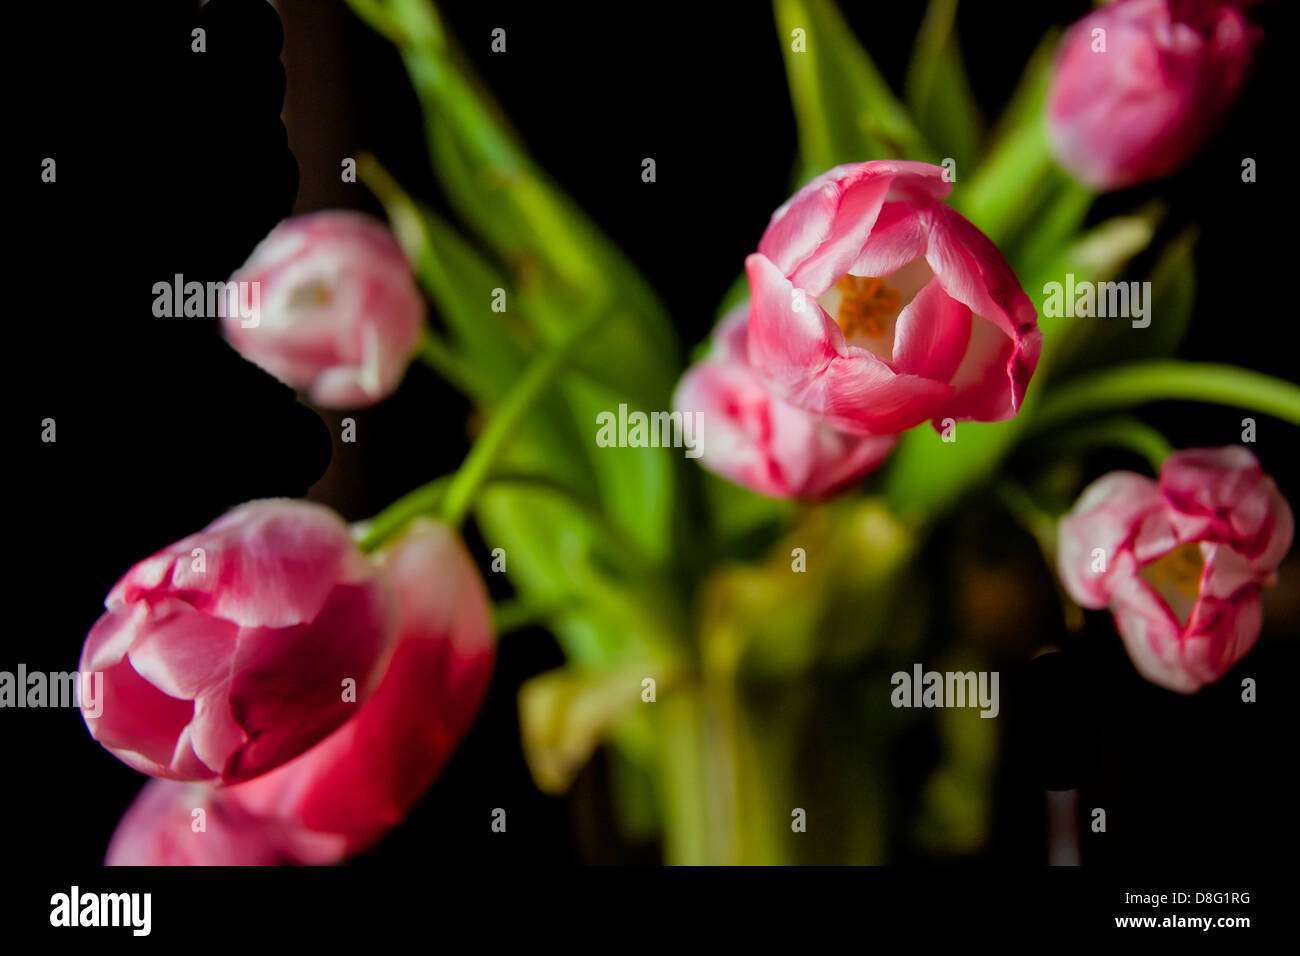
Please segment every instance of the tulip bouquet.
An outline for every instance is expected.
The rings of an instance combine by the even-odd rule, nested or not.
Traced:
[[[128,571],[86,640],[81,669],[104,673],[105,701],[90,733],[150,781],[112,836],[108,863],[335,863],[377,845],[424,796],[473,720],[492,676],[495,640],[543,626],[557,639],[568,663],[526,681],[517,699],[524,752],[538,789],[562,794],[598,752],[607,767],[616,822],[628,841],[657,841],[666,862],[885,862],[915,846],[958,856],[984,844],[998,723],[961,706],[916,711],[891,679],[920,663],[957,674],[995,671],[1007,650],[979,640],[990,628],[946,629],[929,544],[964,513],[989,511],[1061,585],[1058,637],[1022,636],[1020,658],[1081,636],[1081,608],[1108,610],[1134,668],[1150,683],[1186,695],[1224,678],[1261,634],[1261,596],[1292,544],[1292,509],[1241,435],[1207,435],[1204,447],[1177,450],[1132,410],[1158,400],[1220,403],[1300,425],[1300,388],[1246,369],[1172,359],[1193,315],[1194,232],[1149,250],[1149,324],[1048,315],[1037,292],[1068,277],[1124,308],[1119,281],[1157,236],[1159,202],[1097,221],[1096,196],[1171,175],[1208,141],[1239,95],[1262,37],[1242,4],[1212,0],[1117,0],[1045,39],[992,133],[977,128],[954,32],[956,0],[931,0],[900,102],[829,0],[775,0],[799,141],[793,193],[736,259],[739,274],[708,339],[683,363],[671,322],[640,272],[531,160],[467,65],[430,0],[349,0],[352,10],[398,49],[423,108],[434,171],[464,229],[414,199],[374,156],[356,166],[389,220],[327,210],[282,222],[232,278],[261,288],[258,319],[226,318],[225,337],[241,354],[324,408],[351,409],[384,401],[413,360],[429,364],[474,403],[478,428],[465,461],[352,528],[323,505],[287,500],[250,501]],[[900,771],[894,742],[919,733],[934,741],[932,761]],[[600,422],[623,409],[641,417],[614,445],[596,440]],[[1087,474],[1096,447],[1109,447],[1143,470]],[[480,569],[459,536],[470,519],[492,553]],[[492,608],[482,576],[503,572],[515,597]],[[688,422],[697,422],[698,460],[681,452]]]

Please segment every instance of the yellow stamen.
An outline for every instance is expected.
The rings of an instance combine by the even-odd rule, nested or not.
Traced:
[[[328,305],[332,299],[332,292],[328,285],[322,282],[311,282],[295,287],[289,295],[289,308],[307,308]]]
[[[836,317],[836,321],[847,335],[860,334],[870,338],[880,338],[889,332],[888,322],[898,312],[901,302],[900,293],[886,284],[882,278],[846,275],[835,284],[842,296]]]
[[[1199,588],[1204,562],[1199,543],[1187,543],[1179,546],[1160,558],[1142,567],[1139,572],[1167,602],[1181,623],[1185,623],[1199,596]]]

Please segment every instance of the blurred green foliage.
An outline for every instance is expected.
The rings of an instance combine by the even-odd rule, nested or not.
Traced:
[[[531,159],[427,0],[348,0],[358,15],[397,46],[422,106],[435,174],[465,232],[408,195],[373,157],[360,164],[361,177],[379,198],[444,326],[425,340],[424,357],[469,395],[490,423],[537,361],[586,322],[592,328],[553,387],[527,411],[478,496],[474,515],[491,546],[503,548],[520,608],[538,610],[565,650],[567,666],[527,681],[519,698],[523,747],[539,788],[562,793],[598,747],[607,746],[618,822],[628,840],[659,839],[668,862],[889,862],[898,849],[947,857],[978,852],[987,839],[997,723],[966,709],[916,712],[889,706],[889,674],[921,660],[948,670],[991,670],[991,651],[935,633],[932,609],[946,601],[918,560],[927,532],[973,494],[988,490],[1017,442],[1037,433],[1035,415],[1046,404],[1057,449],[1120,441],[1158,459],[1163,439],[1123,416],[1070,435],[1097,396],[1076,377],[1122,359],[1164,359],[1175,351],[1194,311],[1194,231],[1185,231],[1164,248],[1149,276],[1161,320],[1138,340],[1121,325],[1042,318],[1044,353],[1020,416],[1002,424],[961,423],[951,444],[925,425],[905,435],[870,495],[810,505],[767,500],[715,477],[663,448],[599,449],[594,440],[597,413],[618,408],[666,410],[683,358],[671,322],[641,273]],[[955,28],[957,0],[930,0],[903,84],[906,104],[895,95],[831,0],[774,0],[774,11],[799,138],[795,186],[838,164],[890,158],[956,162],[952,204],[1000,245],[1036,305],[1043,284],[1068,273],[1093,282],[1121,275],[1154,238],[1163,210],[1154,205],[1089,225],[1093,196],[1052,164],[1041,111],[1059,33],[1044,37],[1001,117],[986,131],[964,70]],[[1115,412],[1169,390],[1182,397],[1195,370],[1167,361],[1108,372]],[[1298,394],[1249,374],[1218,371],[1210,398],[1300,416]],[[921,780],[903,780],[895,741],[921,730],[940,742]],[[407,497],[407,510],[437,507],[448,484],[442,481]],[[1003,504],[1046,533],[1032,501],[1003,490]],[[719,315],[748,298],[742,276],[720,304]],[[397,533],[400,520],[376,521],[376,537]],[[653,706],[643,700],[647,678],[656,682]],[[494,290],[504,290],[506,309],[493,311]],[[1076,376],[1053,400],[1056,378]],[[1153,369],[1158,387],[1134,387]],[[791,829],[802,812],[807,832]]]

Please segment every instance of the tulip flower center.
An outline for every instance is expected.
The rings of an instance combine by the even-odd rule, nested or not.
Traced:
[[[835,319],[847,336],[860,335],[872,339],[879,339],[890,333],[901,304],[901,293],[888,286],[882,278],[845,275],[834,287],[842,293]]]
[[[303,283],[295,287],[289,295],[288,308],[292,309],[309,308],[328,305],[332,297],[332,293],[329,287],[323,282],[316,281]]]
[[[1165,601],[1181,625],[1185,626],[1199,596],[1199,587],[1204,565],[1201,549],[1199,543],[1188,543],[1175,548],[1165,555],[1142,567],[1139,572],[1143,577]]]
[[[935,279],[934,273],[924,256],[919,256],[884,277],[846,275],[817,298],[819,303],[843,330],[847,344],[867,350],[887,361],[892,360],[897,322],[901,314],[928,283]]]

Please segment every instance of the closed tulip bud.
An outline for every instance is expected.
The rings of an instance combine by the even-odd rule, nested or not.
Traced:
[[[395,589],[399,611],[399,637],[393,657],[375,694],[354,718],[302,756],[252,781],[222,790],[224,797],[252,815],[292,830],[331,837],[325,842],[300,841],[299,863],[328,863],[364,851],[402,821],[425,795],[475,718],[490,681],[494,657],[490,605],[482,579],[460,539],[444,525],[422,519],[393,547],[379,553],[376,558]]]
[[[1047,101],[1048,136],[1058,161],[1082,182],[1098,190],[1115,190],[1163,177],[1177,170],[1215,131],[1239,94],[1261,33],[1235,5],[1209,0],[1121,0],[1097,9],[1073,25],[1063,39]]]
[[[1131,472],[1113,472],[1088,486],[1071,512],[1061,521],[1058,560],[1063,586],[1081,606],[1094,609],[1109,607],[1135,667],[1151,682],[1180,693],[1191,693],[1221,677],[1253,647],[1261,629],[1260,589],[1275,582],[1275,569],[1290,548],[1294,530],[1292,510],[1251,452],[1237,445],[1223,448],[1185,450],[1171,455],[1163,464],[1158,482]]]
[[[378,681],[390,652],[395,623],[390,590],[353,541],[343,520],[329,509],[308,502],[274,499],[242,504],[197,533],[138,563],[114,586],[83,647],[80,670],[104,674],[99,714],[82,711],[92,735],[129,766],[159,777],[229,783],[257,776],[304,752],[353,716]]]
[[[232,276],[232,282],[257,284],[260,309],[252,321],[233,312],[222,319],[225,336],[243,356],[294,388],[307,392],[312,401],[324,407],[347,409],[370,405],[395,391],[419,342],[424,320],[424,305],[403,252],[383,224],[357,212],[329,211],[300,216],[281,223],[256,247],[248,261]]]
[[[772,497],[814,498],[828,495],[861,478],[881,464],[897,442],[895,436],[850,435],[827,426],[811,414],[778,399],[748,366],[747,348],[748,302],[729,313],[715,329],[711,354],[688,370],[675,392],[673,407],[684,414],[701,413],[704,429],[701,463],[712,471],[758,493]]]
[[[775,212],[756,252],[745,260],[752,297],[747,349],[750,365],[778,397],[844,432],[878,435],[896,434],[930,419],[997,421],[1016,416],[1042,347],[1036,312],[1002,254],[986,236],[942,202],[951,188],[940,167],[918,162],[875,161],[837,167],[811,181]]]

